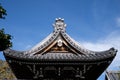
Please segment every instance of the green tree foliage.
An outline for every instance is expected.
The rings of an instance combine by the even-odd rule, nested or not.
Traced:
[[[5,34],[4,29],[0,29],[0,51],[2,51],[10,47],[12,47],[12,42],[10,41],[11,39],[11,35],[9,34]],[[5,19],[5,15],[7,15],[6,11],[0,4],[0,19]]]
[[[5,34],[4,29],[1,29],[0,32],[0,51],[2,51],[10,47],[12,47],[12,42],[10,41],[11,39],[11,35],[9,34]]]
[[[5,19],[5,17],[7,14],[5,9],[0,5],[0,18]]]

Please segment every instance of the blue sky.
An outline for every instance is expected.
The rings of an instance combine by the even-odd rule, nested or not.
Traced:
[[[7,15],[5,20],[0,20],[0,28],[5,28],[5,31],[13,36],[12,43],[13,41],[13,45],[12,49],[19,50],[28,50],[39,42],[52,32],[53,30],[52,24],[54,23],[55,19],[56,18],[60,17],[65,19],[65,23],[67,24],[67,33],[73,38],[88,49],[98,51],[109,49],[110,47],[114,47],[119,50],[120,50],[120,35],[119,37],[120,31],[120,0],[33,0],[0,0],[1,5],[7,10]],[[115,70],[119,69],[118,66],[120,65],[120,61],[119,56],[120,58],[120,53],[118,50],[118,53],[116,57],[113,62],[108,69],[109,70]],[[1,52],[0,53],[0,59],[4,59],[4,58]],[[98,79],[99,80],[103,80],[104,74]]]

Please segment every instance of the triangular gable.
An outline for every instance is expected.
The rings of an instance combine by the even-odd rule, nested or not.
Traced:
[[[80,43],[78,43],[67,34],[65,28],[66,28],[66,24],[64,23],[64,19],[58,18],[57,18],[54,24],[53,23],[54,29],[53,33],[52,33],[46,38],[41,42],[34,47],[30,50],[26,51],[25,54],[29,53],[29,54],[33,55],[38,54],[43,54],[45,53],[53,50],[53,53],[56,49],[56,52],[62,52],[63,49],[63,52],[72,52],[78,54],[94,54],[94,52],[87,49],[86,49],[80,45],[78,44]]]
[[[79,52],[73,48],[64,38],[61,33],[59,33],[57,38],[52,42],[51,41],[51,45],[50,43],[47,47],[40,51],[34,54],[45,54],[50,52],[55,53],[73,53],[77,54]]]

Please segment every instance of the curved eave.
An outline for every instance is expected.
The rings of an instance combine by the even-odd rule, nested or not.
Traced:
[[[54,42],[59,35],[63,35],[62,36],[65,40],[66,42],[67,40],[67,43],[80,53],[77,54],[81,53],[84,54],[93,54],[96,52],[87,49],[85,48],[73,39],[63,30],[59,29],[57,30],[52,33],[42,41],[36,45],[36,46],[29,50],[24,52],[25,54],[29,54],[33,55],[43,50],[47,47]]]
[[[59,33],[58,31],[55,31],[52,33],[42,41],[35,46],[31,49],[27,51],[24,52],[24,54],[29,54],[34,55],[34,54],[39,52],[43,50],[44,49],[49,45],[55,40]]]
[[[77,50],[77,51],[86,55],[89,54],[95,54],[95,52],[87,49],[85,48],[72,38],[65,32],[63,31],[61,31],[62,36],[63,36],[68,43],[73,47],[75,47],[73,48]]]
[[[53,61],[57,61],[55,60],[60,61],[89,61],[87,62],[92,61],[101,61],[111,58],[109,59],[113,59],[115,56],[117,51],[115,49],[111,49],[106,51],[100,52],[98,52],[94,54],[92,54],[85,55],[81,54],[77,55],[70,53],[63,54],[62,52],[62,56],[60,53],[54,53],[54,56],[52,53],[48,53],[43,55],[33,55],[31,56],[27,54],[24,54],[24,52],[15,51],[10,49],[6,50],[4,52],[5,57],[8,57],[13,59],[28,60],[40,60],[41,61],[45,60],[48,61],[46,60]],[[50,55],[51,54],[53,55]]]

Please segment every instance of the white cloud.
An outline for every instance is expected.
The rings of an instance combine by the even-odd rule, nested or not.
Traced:
[[[88,49],[96,51],[108,50],[109,48],[113,47],[118,50],[117,54],[111,65],[110,65],[108,69],[118,69],[118,68],[120,65],[120,35],[119,37],[120,32],[112,32],[111,34],[104,39],[101,39],[94,43],[95,42],[82,42],[83,46]]]
[[[31,46],[33,45],[28,45],[25,47],[25,51],[27,48],[27,50],[33,47]]]
[[[117,22],[117,26],[120,27],[120,17],[116,19],[118,20],[115,22]]]

